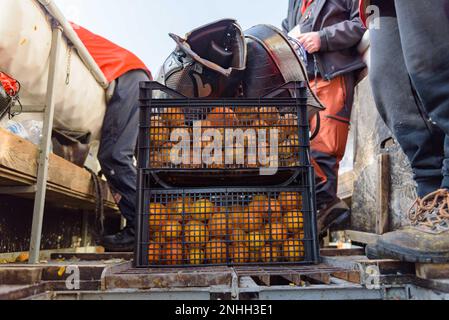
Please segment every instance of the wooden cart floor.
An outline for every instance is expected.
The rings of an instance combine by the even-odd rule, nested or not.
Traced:
[[[32,189],[36,182],[37,170],[37,162],[39,151],[37,146],[5,130],[0,128],[0,194],[5,193],[25,198],[33,198],[34,196]],[[84,169],[77,166],[53,154],[50,156],[49,167],[47,198],[47,202],[59,207],[65,207],[77,209],[93,210],[95,207],[95,198],[94,185],[90,173]],[[104,193],[104,200],[105,210],[110,213],[117,213],[118,209],[109,190],[106,182],[102,181]],[[30,190],[16,189],[9,187],[29,187]]]

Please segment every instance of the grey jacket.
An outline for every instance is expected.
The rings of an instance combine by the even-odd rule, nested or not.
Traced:
[[[288,16],[283,22],[283,28],[285,32],[291,31],[295,26],[300,25],[303,32],[315,31],[320,33],[322,45],[321,50],[315,54],[317,61],[320,74],[326,79],[330,79],[367,67],[357,50],[357,45],[363,37],[366,30],[359,16],[359,0],[315,0],[315,8],[312,12],[312,30],[303,30],[304,21],[304,17],[301,17],[301,6],[302,0],[289,0],[289,7]]]

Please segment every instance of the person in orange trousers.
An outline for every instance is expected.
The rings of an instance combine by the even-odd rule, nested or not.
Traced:
[[[348,138],[357,72],[366,67],[356,48],[366,30],[359,16],[359,3],[355,0],[289,0],[289,7],[288,16],[283,23],[284,31],[299,42],[307,52],[307,68],[312,87],[326,108],[320,115],[320,131],[311,144],[313,162],[318,180],[317,186],[318,228],[321,235],[333,226],[343,223],[350,218],[350,210],[346,204],[337,197],[338,175],[340,164],[345,152]],[[316,128],[317,124],[315,120],[312,124],[312,132]]]

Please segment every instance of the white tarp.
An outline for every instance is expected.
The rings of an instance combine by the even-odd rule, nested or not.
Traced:
[[[46,94],[52,33],[49,19],[44,10],[35,0],[0,0],[0,69],[20,81],[22,88],[20,95],[22,104],[27,105],[44,104]],[[78,56],[75,49],[70,49],[64,37],[60,53],[56,89],[55,117],[54,126],[58,128],[92,133],[93,139],[98,140],[106,108],[105,91],[97,82]],[[24,115],[17,118],[26,118],[30,118],[30,115]]]

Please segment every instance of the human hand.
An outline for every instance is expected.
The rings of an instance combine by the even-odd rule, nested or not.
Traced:
[[[309,54],[312,54],[319,51],[321,48],[321,38],[319,33],[317,32],[308,32],[310,33],[305,33],[299,36],[298,40],[304,47]]]

